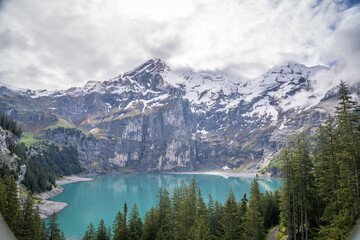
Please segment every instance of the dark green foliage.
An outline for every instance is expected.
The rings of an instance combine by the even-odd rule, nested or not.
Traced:
[[[35,228],[33,227],[36,220],[35,211],[33,204],[33,200],[31,195],[29,194],[26,200],[23,205],[22,218],[20,229],[21,229],[20,236],[21,239],[33,239],[33,236],[37,234],[35,233],[34,232]]]
[[[119,211],[116,216],[113,225],[114,240],[127,239],[128,239],[128,234],[127,215],[127,206],[126,202],[124,203],[123,212]]]
[[[47,235],[47,230],[44,222],[40,219],[38,207],[34,208],[32,195],[31,197],[30,193],[25,200],[21,205],[17,197],[17,190],[16,186],[15,181],[11,176],[7,175],[0,178],[0,213],[4,218],[10,228],[18,239],[25,240],[44,240],[49,239]]]
[[[264,225],[265,229],[269,229],[271,226],[275,226],[278,225],[279,221],[279,213],[280,215],[279,204],[280,200],[279,197],[279,193],[280,192],[276,191],[274,193],[266,191],[263,202],[263,203]]]
[[[229,239],[227,240],[235,239],[239,239],[241,235],[241,231],[240,210],[234,194],[230,189],[230,192],[226,201],[224,205],[223,212],[220,219],[219,224],[218,234],[221,239]]]
[[[5,176],[2,182],[5,186],[5,196],[7,197],[4,197],[5,202],[2,203],[3,209],[2,214],[4,218],[4,219],[8,224],[13,232],[16,236],[20,235],[20,223],[19,219],[21,218],[20,205],[17,196],[17,188],[14,179],[6,175]]]
[[[46,131],[46,135],[64,134],[68,136],[72,136],[79,137],[82,133],[81,131],[75,128],[68,128],[62,127],[58,127],[54,129],[47,129]]]
[[[27,166],[27,171],[24,178],[23,182],[26,187],[33,192],[39,193],[40,192],[51,190],[53,185],[55,185],[55,175],[47,172],[38,162],[34,161],[30,161]]]
[[[146,240],[155,239],[157,235],[159,230],[158,227],[158,216],[154,207],[152,207],[145,215],[145,219],[143,229],[143,239]]]
[[[143,224],[137,207],[135,203],[130,214],[129,233],[129,239],[133,240],[137,240],[141,239],[142,233]]]
[[[57,222],[57,215],[55,211],[49,218],[49,222],[47,224],[47,234],[49,238],[49,240],[57,240],[61,239],[61,233],[59,228],[59,224]]]
[[[254,178],[254,179],[251,185],[251,193],[249,202],[249,206],[246,213],[245,218],[244,227],[244,231],[242,235],[244,239],[248,239],[259,240],[264,239],[265,233],[264,222],[263,205],[263,200],[264,196],[259,190],[258,178]]]
[[[280,157],[284,180],[281,195],[281,222],[287,229],[288,239],[345,239],[360,216],[360,189],[359,185],[360,179],[360,147],[359,116],[356,111],[358,107],[352,99],[348,87],[342,81],[339,87],[339,103],[336,109],[336,119],[329,117],[325,124],[319,126],[313,146],[311,150],[304,135],[299,135],[295,143],[282,151]]]
[[[170,238],[173,233],[173,226],[172,221],[173,223],[172,214],[172,209],[170,197],[168,191],[165,189],[160,188],[159,193],[159,195],[157,195],[158,201],[157,200],[158,218],[158,224],[157,228],[162,231],[163,235],[163,237],[168,238]]]
[[[26,151],[27,151],[25,144],[22,143],[18,144],[15,145],[12,141],[13,140],[7,139],[9,142],[7,144],[9,151],[10,149],[10,154],[16,154],[18,158],[17,160],[20,161],[21,164],[25,162],[27,159],[27,155]]]
[[[22,133],[22,131],[21,129],[17,127],[17,122],[13,120],[8,118],[5,114],[0,113],[0,125],[3,129],[11,131],[15,136],[20,137]]]
[[[78,158],[78,153],[76,148],[72,146],[64,146],[62,150],[56,144],[50,144],[43,149],[39,154],[31,156],[31,161],[37,162],[43,166],[45,170],[55,174],[58,176],[75,174],[82,171]]]
[[[15,170],[9,168],[9,166],[5,163],[4,163],[0,165],[0,178],[4,178],[6,176],[10,176],[15,179],[18,179],[18,175]]]
[[[103,219],[101,219],[99,224],[98,227],[96,234],[96,240],[110,240],[109,234],[109,230],[107,230],[105,225]],[[125,239],[127,238],[122,238]]]
[[[87,229],[83,238],[83,240],[95,240],[96,238],[96,232],[94,227],[92,223],[90,223]]]
[[[25,186],[33,192],[42,192],[47,190],[51,190],[52,186],[55,185],[55,178],[65,175],[69,175],[78,173],[83,170],[80,165],[78,158],[78,153],[76,148],[72,146],[66,146],[61,149],[57,146],[53,144],[45,145],[45,147],[39,153],[39,154],[31,156],[27,163],[28,168],[23,182]]]

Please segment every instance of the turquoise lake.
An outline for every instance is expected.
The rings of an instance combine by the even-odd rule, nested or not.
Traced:
[[[253,178],[245,178],[233,177],[225,178],[220,176],[193,174],[115,174],[111,175],[104,175],[95,177],[95,180],[86,182],[79,182],[63,185],[64,189],[63,193],[50,199],[51,200],[65,202],[69,204],[64,210],[58,213],[58,222],[67,239],[78,239],[82,238],[86,229],[91,221],[96,228],[100,220],[104,219],[106,226],[112,226],[116,213],[123,208],[124,201],[127,201],[129,212],[135,202],[143,219],[146,213],[151,207],[156,205],[156,195],[160,187],[165,188],[172,194],[174,189],[181,186],[182,182],[189,184],[193,178],[197,181],[198,186],[200,187],[205,201],[208,202],[208,195],[211,194],[214,200],[224,203],[227,197],[229,190],[232,189],[238,201],[243,197],[245,192],[249,199],[250,185]],[[261,192],[278,190],[282,182],[277,179],[266,178],[258,180]]]

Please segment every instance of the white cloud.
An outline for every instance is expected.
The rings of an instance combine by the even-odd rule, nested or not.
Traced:
[[[265,0],[254,1],[250,0],[155,0],[151,1],[141,0],[114,0],[100,1],[92,0],[62,1],[27,0],[5,1],[0,7],[0,81],[17,87],[36,88],[64,88],[81,85],[90,80],[106,80],[132,68],[150,58],[159,57],[168,63],[172,68],[189,67],[199,70],[227,69],[249,77],[261,74],[271,67],[291,60],[310,65],[321,64],[337,61],[339,76],[345,80],[355,75],[359,76],[359,40],[359,6],[348,9],[344,2],[324,0],[317,5],[317,0],[285,0],[281,1]]]

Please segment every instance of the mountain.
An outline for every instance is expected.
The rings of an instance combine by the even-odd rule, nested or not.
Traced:
[[[4,86],[0,87],[0,111],[17,121],[24,130],[39,139],[46,139],[59,144],[72,144],[77,146],[82,164],[90,172],[132,171],[185,170],[216,169],[225,167],[234,168],[247,168],[255,171],[267,164],[270,160],[284,145],[289,137],[306,128],[310,133],[333,112],[337,101],[337,88],[324,89],[320,95],[316,79],[317,72],[329,70],[323,66],[308,67],[295,63],[274,67],[264,74],[254,79],[243,78],[226,72],[195,72],[190,69],[173,70],[159,59],[152,59],[130,71],[104,82],[91,81],[80,87],[58,91],[15,89]],[[352,87],[355,98],[360,99],[360,84]],[[71,131],[66,128],[76,128],[81,131]]]

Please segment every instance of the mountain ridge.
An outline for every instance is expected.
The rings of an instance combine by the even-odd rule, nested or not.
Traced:
[[[272,68],[262,75],[253,79],[244,78],[224,72],[195,72],[189,69],[174,71],[159,59],[152,59],[130,71],[104,82],[91,81],[80,87],[57,91],[33,90],[14,91],[5,87],[0,87],[0,110],[16,120],[27,131],[63,144],[69,141],[67,136],[53,137],[44,134],[46,129],[61,126],[80,128],[84,134],[82,138],[70,141],[80,149],[82,162],[90,172],[97,171],[103,172],[129,170],[143,171],[216,169],[224,167],[258,169],[267,164],[272,157],[282,148],[289,136],[307,127],[310,134],[332,111],[333,104],[336,100],[336,92],[330,89],[326,90],[324,96],[318,93],[316,75],[319,71],[328,71],[328,68],[321,66],[309,67],[296,63],[290,63]],[[355,95],[359,96],[359,86],[354,86]],[[92,151],[88,145],[97,151]]]

